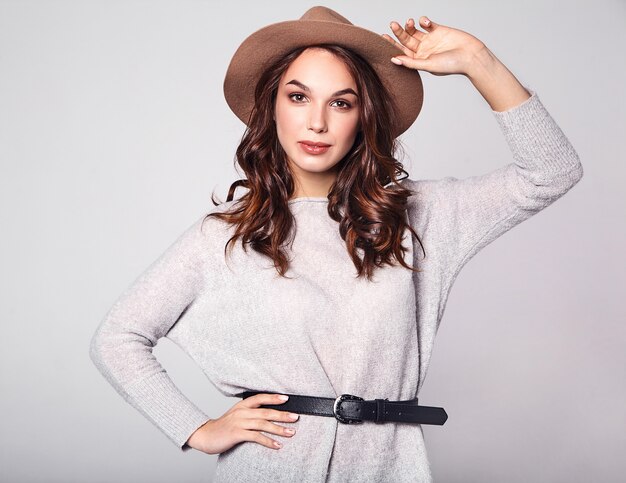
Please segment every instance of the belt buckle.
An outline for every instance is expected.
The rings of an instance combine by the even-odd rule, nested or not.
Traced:
[[[342,394],[335,399],[333,406],[333,413],[336,419],[341,422],[347,424],[358,424],[364,422],[358,418],[350,418],[339,415],[337,411],[339,406],[343,401],[348,400],[358,400],[363,401],[364,399],[360,397],[348,394]]]

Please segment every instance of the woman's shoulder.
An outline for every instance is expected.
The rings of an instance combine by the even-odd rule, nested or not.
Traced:
[[[217,215],[231,211],[239,200],[237,198],[229,201],[223,201],[216,205],[205,209],[197,223],[199,223],[203,232],[211,232],[227,230],[230,225],[226,220],[218,216]]]
[[[400,180],[400,184],[405,188],[410,190],[412,192],[409,198],[426,198],[433,195],[444,186],[456,180],[457,179],[451,176],[437,179],[419,179],[408,177]]]
[[[224,201],[219,202],[218,204],[208,209],[206,213],[207,214],[219,212],[219,213],[223,213],[228,211],[236,205],[241,199],[237,198],[236,199]]]

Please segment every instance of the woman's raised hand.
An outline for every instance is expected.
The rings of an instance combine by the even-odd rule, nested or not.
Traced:
[[[381,35],[405,54],[394,57],[399,65],[403,65],[409,68],[426,71],[434,75],[462,74],[467,75],[478,54],[486,48],[483,42],[467,32],[433,22],[424,15],[419,20],[424,32],[416,28],[414,20],[409,17],[404,28],[394,21],[389,24],[398,41],[386,34]]]
[[[244,441],[249,441],[258,443],[273,449],[280,449],[280,443],[262,434],[261,431],[284,436],[291,437],[295,432],[295,428],[287,428],[270,422],[275,421],[296,422],[298,415],[287,411],[268,408],[260,408],[259,405],[267,405],[284,404],[284,400],[279,399],[280,394],[272,394],[262,393],[243,399],[237,403],[218,419],[209,421],[195,431],[189,438],[187,443],[190,447],[209,454],[216,454],[221,453]],[[289,416],[295,414],[295,419]]]

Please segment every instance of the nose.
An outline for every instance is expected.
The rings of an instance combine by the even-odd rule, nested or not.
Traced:
[[[325,106],[326,105],[316,106],[312,103],[309,112],[308,125],[308,129],[313,131],[317,133],[321,132],[325,132],[327,129],[327,124]]]

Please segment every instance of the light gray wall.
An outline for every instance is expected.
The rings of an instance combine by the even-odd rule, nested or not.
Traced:
[[[216,458],[196,451],[181,454],[161,433],[116,394],[88,359],[88,343],[97,325],[123,289],[195,219],[211,206],[210,197],[213,188],[222,200],[236,175],[232,158],[243,128],[222,99],[222,80],[231,55],[249,33],[269,23],[300,17],[313,2],[274,2],[142,1],[0,1],[0,174],[2,334],[0,338],[1,378],[0,480],[16,482],[121,482],[210,481]],[[622,482],[625,471],[626,319],[624,296],[626,105],[623,49],[626,44],[626,5],[623,1],[575,2],[430,1],[416,2],[327,2],[358,25],[388,33],[388,21],[428,15],[437,22],[463,29],[483,40],[523,83],[533,88],[579,152],[586,176],[568,195],[487,247],[465,266],[451,293],[420,402],[444,406],[451,416],[445,426],[424,428],[436,482]],[[463,177],[495,169],[513,160],[486,103],[465,77],[424,75],[425,105],[417,122],[403,138],[411,160],[405,164],[412,178]],[[164,339],[154,351],[180,388],[204,410],[217,417],[238,400],[223,397],[180,350]]]

